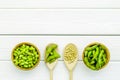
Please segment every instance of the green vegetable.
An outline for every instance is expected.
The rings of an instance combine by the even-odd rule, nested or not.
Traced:
[[[102,59],[103,57],[103,62],[106,63],[107,61],[107,59],[106,54],[103,54]]]
[[[102,49],[100,53],[97,61],[98,61],[96,65],[97,69],[98,69],[102,67],[102,55],[103,57],[104,49],[103,51]]]
[[[57,45],[55,44],[49,44],[51,45],[47,46],[45,56],[45,62],[48,63],[53,63],[56,59],[60,58],[59,52],[58,54],[56,50],[57,49]]]
[[[53,56],[49,56],[46,61],[48,62],[56,58],[55,57],[53,54]]]
[[[54,50],[53,52],[55,57],[58,58],[60,58],[59,52],[58,54],[57,51]]]
[[[49,61],[49,63],[53,63],[56,59],[53,59]]]
[[[99,45],[97,44],[91,47],[87,47],[86,50],[89,51],[95,49],[97,49],[95,48]]]
[[[88,57],[89,59],[92,54],[92,51],[89,51],[88,53]]]
[[[85,51],[85,57],[87,57],[88,53],[88,51]]]
[[[92,65],[90,64],[87,57],[85,57],[84,60],[87,66],[92,69],[95,70],[96,68]]]
[[[95,62],[93,59],[90,63],[90,64],[94,64]]]
[[[88,67],[93,70],[98,70],[104,66],[106,64],[107,60],[107,54],[105,50],[106,50],[105,46],[102,45],[98,43],[97,44],[91,45],[86,48],[85,47],[84,55],[84,59],[83,60]]]
[[[21,45],[15,48],[13,52],[13,61],[15,65],[22,68],[27,69],[34,67],[36,64],[37,62],[38,64],[39,58],[39,54],[37,50],[33,45],[25,44],[21,44]]]

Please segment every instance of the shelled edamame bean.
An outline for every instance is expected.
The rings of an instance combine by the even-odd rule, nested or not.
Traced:
[[[29,70],[36,66],[38,63],[40,59],[40,54],[38,49],[32,44],[27,42],[24,42],[19,44],[13,49],[12,54],[12,60],[15,65],[16,66],[21,69],[24,70]]]
[[[96,43],[92,43],[85,48],[83,52],[83,57],[82,55],[83,59],[83,60],[86,66],[93,70],[97,70],[101,69],[108,63],[110,58],[110,54],[108,48],[104,45],[100,43],[94,42]]]

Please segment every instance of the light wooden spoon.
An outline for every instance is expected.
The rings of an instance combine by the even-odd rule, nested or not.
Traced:
[[[47,68],[47,66],[50,72],[50,80],[53,80],[53,70],[54,70],[54,68],[55,68],[56,64],[57,64],[58,60],[56,59],[57,60],[51,63],[46,63]],[[52,43],[47,46],[46,49],[50,45],[55,43]],[[46,51],[45,51],[45,55],[46,55]],[[45,50],[47,50],[45,49]],[[45,59],[45,58],[44,59]]]
[[[77,47],[73,44],[71,43],[67,45],[64,50],[64,61],[66,66],[69,71],[69,74],[70,80],[73,80],[73,70],[75,67],[77,63],[78,57],[78,52]],[[69,46],[75,47],[74,48],[73,52],[74,50],[76,53],[76,57],[74,61],[70,63],[65,59],[65,53],[67,49]],[[68,52],[68,54],[69,54],[69,53]]]
[[[58,61],[57,59],[55,62],[54,60],[54,62],[50,64],[51,63],[46,63],[46,64],[50,71],[50,80],[53,80],[53,71]]]

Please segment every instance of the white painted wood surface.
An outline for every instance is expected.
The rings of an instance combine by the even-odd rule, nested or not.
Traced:
[[[69,80],[69,75],[65,65],[64,66],[63,57],[63,50],[65,46],[69,43],[74,43],[77,47],[79,51],[79,60],[77,65],[74,71],[74,80],[93,80],[97,80],[101,79],[104,80],[108,79],[111,80],[116,79],[120,79],[119,77],[120,69],[119,70],[120,64],[120,57],[119,51],[120,45],[120,36],[38,36],[40,35],[34,36],[28,36],[12,35],[14,36],[6,35],[1,35],[0,38],[0,54],[1,52],[0,61],[0,65],[1,63],[0,70],[1,70],[0,75],[0,79],[3,80],[49,80],[49,71],[45,64],[43,59],[44,55],[44,50],[46,46],[50,43],[56,43],[60,46],[58,48],[62,58],[60,58],[56,67],[54,71],[54,80]],[[36,45],[39,49],[41,53],[41,59],[40,63],[34,70],[28,71],[22,71],[16,68],[11,61],[11,52],[15,45],[21,42],[26,42],[24,41],[30,42]],[[109,49],[111,54],[111,58],[109,64],[103,70],[99,71],[93,71],[87,68],[84,64],[81,57],[82,53],[83,50],[86,45],[95,41],[97,41],[102,43],[106,45]]]
[[[16,46],[15,45],[21,42],[30,42],[34,44],[40,49],[41,55],[41,57],[42,55],[41,60],[44,60],[44,53],[43,55],[46,46],[50,43],[55,43],[59,45],[59,53],[62,55],[63,53],[64,47],[69,43],[74,43],[77,47],[79,51],[80,60],[82,60],[81,58],[83,49],[90,43],[93,42],[100,42],[106,45],[109,49],[111,53],[111,60],[115,61],[119,61],[120,59],[120,52],[119,54],[120,44],[119,46],[120,42],[120,36],[0,36],[0,44],[1,44],[0,46],[1,50],[0,48],[0,53],[5,53],[3,54],[2,54],[0,60],[11,60],[11,53],[12,49]],[[61,56],[61,59],[59,60],[63,60],[63,59]]]
[[[2,27],[0,30],[0,34],[120,34],[120,9],[0,9],[0,27]]]
[[[49,80],[49,71],[47,67],[46,66],[42,60],[40,63],[34,70],[30,71],[23,71],[19,70],[13,66],[12,62],[10,61],[0,61],[1,66],[0,67],[1,72],[0,73],[0,79],[3,80]],[[100,71],[96,72],[97,71],[92,71],[87,68],[86,67],[83,63],[84,62],[79,61],[73,73],[73,77],[74,79],[72,80],[107,80],[105,79],[109,80],[120,79],[119,76],[120,71],[119,66],[120,68],[120,63],[118,62],[110,62],[108,66],[104,69]],[[66,68],[65,67],[67,66],[65,66],[63,61],[59,61],[54,71],[54,74],[53,79],[56,80],[69,80],[69,74]]]
[[[64,8],[62,9],[67,8],[120,8],[120,4],[119,0],[0,0],[0,8]]]
[[[73,43],[78,47],[79,53],[79,58],[80,58],[74,72],[73,80],[109,80],[120,79],[119,75],[120,71],[120,52],[119,54],[120,46],[120,1],[118,0],[0,0],[0,80],[49,80],[49,71],[46,66],[43,59],[43,55],[45,47],[48,43],[54,42],[58,44],[59,46],[59,53],[60,53],[62,57],[63,51],[63,49],[67,43]],[[29,71],[22,71],[16,68],[12,63],[10,58],[11,56],[11,52],[15,45],[24,41],[30,42],[34,44],[40,49],[41,55],[41,61],[39,65],[33,70]],[[103,43],[109,48],[111,55],[110,63],[109,63],[107,67],[100,71],[93,71],[89,69],[84,65],[81,57],[82,53],[83,50],[86,45],[95,41],[97,41]],[[54,80],[69,80],[69,75],[62,58],[60,58],[56,67],[54,71]]]

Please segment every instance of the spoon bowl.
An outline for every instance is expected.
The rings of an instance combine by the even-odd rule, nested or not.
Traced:
[[[50,80],[53,80],[53,71],[58,61],[57,59],[54,62],[50,63],[49,62],[45,62],[46,66],[47,66],[50,72]],[[46,48],[52,44],[54,44],[54,43],[48,44],[48,46]],[[46,49],[45,49],[45,56],[46,56]],[[45,60],[45,61],[47,61]],[[45,58],[44,58],[45,59]]]
[[[71,43],[67,45],[64,50],[64,62],[69,72],[70,78],[70,80],[73,80],[73,70],[75,67],[77,63],[78,57],[78,52],[77,47],[73,44]],[[68,57],[67,58],[70,57],[69,59],[71,59],[72,62],[69,63],[69,62],[66,58],[66,52],[68,55],[67,54]],[[73,55],[69,56],[69,54],[71,54],[72,51],[75,55],[73,58]],[[68,50],[69,50],[69,51],[68,52]]]

